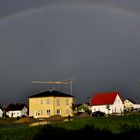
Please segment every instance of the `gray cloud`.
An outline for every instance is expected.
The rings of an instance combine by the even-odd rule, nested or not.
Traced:
[[[1,96],[0,103],[5,103],[22,101],[26,101],[26,97],[39,91],[47,87],[44,85],[37,85],[35,86],[31,84],[31,80],[64,80],[68,78],[75,77],[74,85],[74,95],[76,95],[79,101],[84,101],[95,92],[108,91],[120,91],[124,97],[139,98],[140,86],[137,81],[140,74],[139,57],[140,50],[139,46],[140,42],[139,38],[140,34],[140,20],[139,16],[118,10],[104,7],[102,2],[102,6],[96,5],[89,5],[85,4],[79,5],[72,4],[62,5],[61,4],[53,6],[53,1],[49,7],[49,4],[46,8],[32,11],[0,22],[0,65],[1,69],[0,72]],[[108,6],[112,3],[108,1]]]

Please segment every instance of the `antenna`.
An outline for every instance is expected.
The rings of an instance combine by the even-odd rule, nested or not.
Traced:
[[[34,84],[50,84],[63,85],[69,85],[70,87],[70,91],[72,95],[73,86],[72,88],[73,80],[76,78],[72,78],[70,79],[58,81],[37,81],[35,80],[31,82]]]

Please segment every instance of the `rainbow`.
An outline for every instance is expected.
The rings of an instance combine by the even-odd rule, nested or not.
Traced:
[[[25,11],[22,11],[17,13],[11,14],[13,15],[6,16],[0,19],[0,23],[4,23],[19,17],[27,15],[35,12],[40,11],[44,9],[44,7],[39,8],[35,9],[37,8],[33,9],[35,8],[31,9],[29,9]]]
[[[87,4],[59,4],[55,5],[57,4],[53,5],[52,4],[50,5],[44,6],[35,8],[31,8],[27,10],[27,9],[24,11],[20,11],[11,15],[7,16],[4,17],[0,19],[0,24],[2,24],[9,21],[19,17],[29,15],[27,14],[32,14],[32,13],[41,11],[52,7],[52,8],[56,7],[55,8],[57,7],[60,8],[66,6],[70,7],[71,6],[85,7],[94,8],[107,9],[113,12],[116,12],[124,14],[130,16],[140,17],[140,13],[136,13],[136,12],[128,8],[124,7],[115,6],[111,5],[111,6],[99,4],[95,3],[97,4],[89,4],[91,5]]]

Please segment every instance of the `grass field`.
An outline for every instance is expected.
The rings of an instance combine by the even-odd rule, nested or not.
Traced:
[[[5,124],[5,125],[5,127],[0,127],[0,140],[29,140],[36,139],[34,140],[42,139],[53,138],[57,137],[57,139],[61,138],[62,139],[73,139],[77,137],[80,138],[92,138],[90,137],[101,139],[101,138],[108,139],[128,138],[131,139],[140,139],[140,115],[128,115],[124,116],[119,116],[99,117],[87,118],[79,119],[75,119],[69,122],[57,122],[42,126],[38,126],[30,127],[28,125],[24,125],[24,123],[20,123],[20,125]],[[4,125],[4,124],[1,124],[0,126]]]

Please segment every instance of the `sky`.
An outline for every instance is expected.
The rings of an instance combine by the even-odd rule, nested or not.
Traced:
[[[67,0],[11,0],[0,0],[0,105],[19,102],[24,102],[28,103],[27,97],[45,90],[47,90],[53,85],[41,84],[33,84],[31,80],[48,81],[59,81],[74,78],[73,83],[73,94],[76,98],[76,102],[87,102],[89,98],[92,98],[94,94],[101,92],[107,92],[118,91],[124,99],[132,99],[140,103],[140,41],[140,1],[138,0]]]

